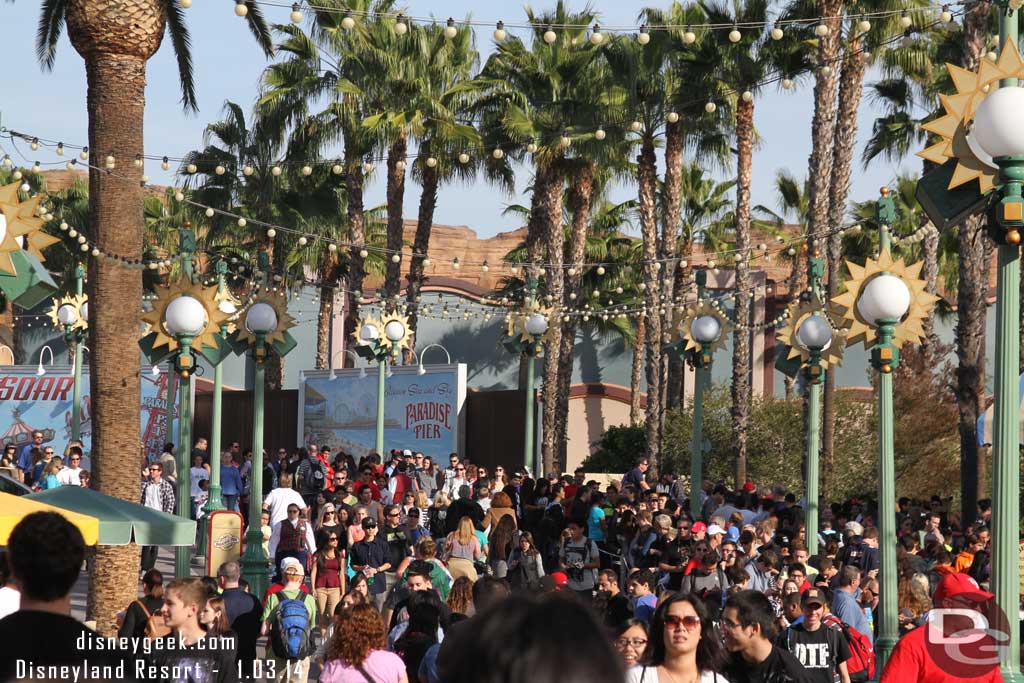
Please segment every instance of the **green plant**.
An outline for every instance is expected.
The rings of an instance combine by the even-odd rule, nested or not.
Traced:
[[[644,426],[611,426],[601,437],[597,450],[583,461],[582,466],[587,472],[625,473],[636,465],[645,452],[646,440]]]

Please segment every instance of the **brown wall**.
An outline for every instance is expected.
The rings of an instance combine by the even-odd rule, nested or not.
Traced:
[[[292,450],[298,443],[297,411],[298,391],[294,390],[265,391],[264,434],[264,450],[284,447]],[[222,402],[222,448],[226,450],[231,441],[238,440],[242,445],[243,450],[251,448],[253,432],[253,391],[224,391]],[[196,394],[193,430],[194,438],[211,435],[213,394]]]
[[[466,400],[466,455],[473,463],[485,465],[491,470],[499,463],[506,468],[514,468],[523,465],[525,409],[525,392],[517,390],[468,392]]]

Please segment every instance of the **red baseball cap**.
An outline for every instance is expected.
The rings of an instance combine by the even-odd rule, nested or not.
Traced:
[[[748,480],[742,487],[744,491],[748,492],[753,492],[756,490],[756,486],[753,482]]]
[[[554,572],[550,575],[554,582],[556,589],[567,587],[568,583],[568,578],[566,574],[562,572]]]
[[[936,588],[933,597],[933,601],[936,606],[941,606],[946,599],[956,596],[962,596],[980,603],[993,599],[994,595],[981,589],[978,583],[969,575],[957,572],[948,574],[941,579]]]
[[[696,521],[698,522],[693,523],[691,528],[691,532],[696,533],[704,532],[708,529],[705,523],[700,521]]]

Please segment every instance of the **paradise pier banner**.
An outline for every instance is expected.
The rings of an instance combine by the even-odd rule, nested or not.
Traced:
[[[419,375],[417,365],[391,367],[393,375],[385,380],[385,449],[410,449],[435,458],[463,450],[465,429],[466,364],[424,366],[425,374]],[[360,378],[361,368],[334,370],[334,380],[328,370],[306,371],[301,374],[298,423],[301,428],[302,446],[314,443],[348,451],[358,460],[375,449],[377,406],[378,368],[365,368],[365,376]]]
[[[47,366],[45,374],[38,374],[38,366],[0,366],[0,443],[20,445],[31,441],[32,430],[43,431],[45,444],[53,446],[56,454],[62,454],[72,434],[73,379],[72,367],[66,366]],[[141,372],[141,423],[140,436],[148,455],[159,455],[166,441],[177,442],[178,413],[176,404],[169,439],[167,420],[167,381],[174,380],[176,391],[179,385],[178,378],[164,367],[158,376],[146,371]],[[89,376],[88,368],[83,368],[81,391],[81,438],[86,456],[81,464],[84,469],[90,469],[92,418]]]

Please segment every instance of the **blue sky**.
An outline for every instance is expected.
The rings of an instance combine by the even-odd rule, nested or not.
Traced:
[[[230,0],[196,0],[186,14],[191,31],[200,113],[186,116],[181,109],[176,66],[167,40],[149,64],[145,129],[147,154],[177,156],[201,146],[203,126],[218,118],[225,100],[233,100],[248,109],[256,98],[259,78],[266,61],[251,38],[244,21],[235,17]],[[0,37],[7,65],[0,104],[1,125],[43,137],[62,140],[70,144],[86,144],[85,65],[66,39],[62,39],[54,71],[42,72],[34,57],[34,37],[40,3],[18,0],[14,4],[0,3]],[[775,207],[774,178],[777,169],[787,169],[800,179],[806,175],[811,145],[812,83],[793,91],[769,91],[758,97],[755,121],[762,140],[754,155],[753,201]],[[518,196],[508,196],[483,182],[442,188],[435,219],[439,223],[470,226],[483,237],[519,227],[517,220],[500,215],[506,203],[528,203],[522,192],[530,178],[525,169],[517,174]],[[522,3],[497,0],[484,4],[461,1],[430,2],[410,0],[410,16],[462,17],[472,14],[475,20],[521,21],[524,17]],[[852,180],[851,199],[863,200],[877,196],[877,189],[893,177],[898,169],[880,161],[861,171],[859,161]],[[601,0],[594,3],[604,25],[632,25],[643,6],[664,6],[668,3]],[[867,97],[860,110],[858,158],[875,114]],[[406,216],[415,218],[419,189],[410,181],[406,193]],[[367,206],[384,202],[383,180],[379,177],[368,189]],[[150,162],[146,170],[154,183],[171,184],[171,174],[160,171],[158,163]],[[476,36],[483,60],[491,50],[490,30],[479,29]],[[287,23],[289,10],[283,7],[266,7],[269,21]],[[634,186],[617,187],[612,198],[619,200],[636,195]],[[39,162],[55,161],[52,154],[39,152]],[[903,163],[910,170],[919,165],[912,158]],[[15,160],[30,166],[34,158],[23,162],[8,148]],[[534,7],[541,11],[549,5],[535,2]]]

